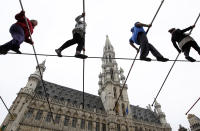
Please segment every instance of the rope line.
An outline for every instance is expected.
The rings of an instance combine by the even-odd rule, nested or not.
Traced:
[[[142,61],[141,59],[129,58],[125,58],[119,57],[115,58],[117,57],[113,58],[108,58],[95,56],[93,57],[88,56],[87,58],[92,59],[112,59],[127,60],[138,60]],[[57,55],[47,54],[36,54],[38,56],[54,57],[57,57]],[[35,55],[35,54],[29,53],[25,53],[19,54],[11,52],[8,52],[8,54],[21,55]],[[190,62],[187,60],[177,60],[176,61],[176,62]],[[62,57],[67,57],[68,58],[69,57],[74,58],[75,56],[62,55]],[[152,59],[151,61],[156,61],[154,62],[158,61],[156,59]],[[198,61],[194,61],[196,62],[200,62],[200,60],[196,60]],[[169,60],[167,61],[174,61],[176,60]]]
[[[123,86],[120,92],[119,97],[118,96],[116,103],[115,101],[115,105],[113,109],[114,111],[116,107],[120,98],[120,97],[122,94],[124,88],[127,80],[129,76],[133,66],[137,57],[139,53],[139,51],[136,53],[136,55],[133,61],[127,76],[123,84]],[[152,25],[160,9],[163,4],[164,0],[162,0],[162,1],[159,7],[156,12],[156,13],[153,18],[151,22],[151,26]],[[148,27],[148,29],[146,31],[146,36],[148,32],[149,32],[150,28],[151,27]],[[139,47],[139,50],[140,50],[141,47]]]
[[[84,97],[85,99],[84,93],[85,95],[84,91],[85,93],[85,59],[83,59],[83,110],[85,106],[84,107],[85,103],[84,104],[85,100]],[[85,14],[85,0],[83,0],[83,13]],[[84,25],[84,32],[86,28],[85,25],[85,15],[84,15],[83,19]],[[85,49],[85,32],[84,35],[84,47],[83,48]],[[84,49],[83,52],[84,56],[85,55],[85,51]]]
[[[200,99],[200,97],[192,106],[186,113],[186,116],[190,111],[197,103]],[[194,25],[196,25],[197,22],[200,16],[200,12],[196,20]],[[191,33],[193,29],[192,28],[189,34],[191,34]]]
[[[153,102],[152,105],[153,106],[155,102],[163,87],[170,73],[176,62],[176,61],[178,58],[180,54],[179,52],[178,54],[170,69],[166,77],[165,78],[164,83],[163,81],[162,85],[157,94],[156,97],[155,97]]]
[[[197,103],[200,99],[200,96],[198,99],[191,107],[186,113],[186,116],[190,111]]]
[[[179,53],[176,58],[171,67],[163,83],[156,96],[156,97],[153,102],[152,105],[153,106],[157,98],[160,93],[160,92],[162,89],[171,71],[174,66],[174,65],[176,62],[180,54],[181,53]],[[196,25],[197,22],[200,16],[200,13],[195,21],[194,25]],[[189,33],[190,35],[192,33],[193,29],[194,28],[192,28]],[[190,110],[191,110],[191,109],[190,108]]]
[[[10,111],[4,101],[2,97],[0,95],[0,98],[2,102],[7,110],[11,117],[12,118],[14,118],[14,116]]]
[[[53,113],[51,109],[49,100],[46,92],[46,88],[44,83],[42,74],[40,69],[39,62],[37,57],[35,48],[33,44],[32,45],[35,57],[39,71],[41,80],[42,81],[42,85],[44,90],[45,96],[46,97],[50,112],[51,112],[51,116],[54,124],[55,124],[53,116]],[[28,29],[30,38],[32,42],[32,38],[29,25],[27,21],[27,18],[25,17],[24,16],[26,24]],[[24,10],[21,0],[19,0],[21,7],[21,8],[23,12]],[[33,99],[35,96],[34,94]]]

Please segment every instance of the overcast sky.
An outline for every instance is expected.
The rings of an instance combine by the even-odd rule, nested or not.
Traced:
[[[102,56],[106,38],[106,35],[108,35],[112,45],[114,46],[116,57],[122,57],[135,58],[136,51],[129,45],[128,41],[131,35],[130,29],[136,21],[140,21],[144,23],[149,24],[162,0],[85,0],[87,29],[86,30],[86,54],[89,56]],[[55,54],[54,50],[59,47],[67,40],[72,38],[72,30],[75,24],[74,18],[82,13],[82,0],[22,0],[28,18],[38,20],[38,25],[35,29],[32,37],[35,43],[36,52],[40,53]],[[179,123],[188,128],[189,123],[185,114],[192,105],[200,96],[199,85],[200,63],[181,62],[177,62],[174,67],[161,92],[157,100],[161,104],[163,112],[165,112],[168,123],[170,123],[172,130],[178,130]],[[170,41],[171,37],[167,30],[172,27],[181,28],[185,28],[193,24],[199,13],[200,0],[166,0],[165,1],[148,34],[149,41],[166,57],[170,59],[176,59],[177,52]],[[136,61],[128,80],[127,79],[129,100],[132,105],[138,105],[144,108],[149,104],[152,104],[153,100],[162,84],[173,62],[152,62]],[[20,89],[26,86],[29,75],[35,71],[36,63],[34,56],[16,55],[9,55],[0,56],[0,96],[2,96],[8,106],[10,107]],[[46,70],[44,74],[44,80],[81,91],[82,89],[82,60],[73,58],[46,57],[38,56],[40,64],[46,58]],[[0,3],[0,14],[1,18],[0,29],[0,45],[8,42],[11,38],[9,31],[10,26],[15,22],[14,15],[21,11],[20,5],[18,0],[7,0]],[[98,96],[98,76],[101,71],[101,59],[86,59],[85,76],[85,91]],[[117,60],[118,66],[124,68],[124,75],[126,76],[133,61],[121,60]],[[200,25],[200,20],[192,32],[192,36],[199,44]],[[32,46],[26,43],[22,43],[20,50],[26,53],[33,53]],[[0,101],[0,124],[8,112]],[[63,51],[63,55],[74,55],[76,47],[75,45]],[[200,117],[200,102],[189,112]],[[200,56],[192,48],[191,54],[195,59],[200,60]],[[184,56],[182,53],[178,59],[184,60]],[[149,57],[154,58],[150,53]]]

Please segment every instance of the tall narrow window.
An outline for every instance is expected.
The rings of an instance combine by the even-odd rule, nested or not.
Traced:
[[[100,131],[100,123],[98,122],[96,122],[96,131]]]
[[[65,116],[64,122],[64,126],[68,126],[69,122],[69,116]]]
[[[73,118],[72,123],[72,127],[76,128],[77,120],[77,118]]]
[[[36,115],[35,120],[40,120],[42,116],[43,112],[42,110],[38,110],[37,114]]]
[[[126,126],[126,131],[128,131],[128,126]]]
[[[122,91],[121,96],[121,100],[123,100],[123,90],[120,90],[121,93]]]
[[[102,131],[106,131],[106,124],[102,123]]]
[[[51,114],[53,113],[49,112],[48,113],[46,118],[46,122],[51,122]]]
[[[81,129],[85,129],[85,120],[83,119],[81,119]]]
[[[88,130],[91,131],[92,129],[92,121],[88,121]]]
[[[55,119],[55,123],[58,124],[60,121],[61,115],[59,114],[57,114]]]
[[[122,105],[122,111],[124,117],[126,115],[125,106],[123,102]]]
[[[120,124],[117,124],[117,131],[120,131]]]
[[[114,94],[114,98],[117,98],[116,87],[113,88]]]
[[[28,118],[32,117],[32,116],[34,109],[33,108],[29,108],[28,112],[26,113],[25,117]]]

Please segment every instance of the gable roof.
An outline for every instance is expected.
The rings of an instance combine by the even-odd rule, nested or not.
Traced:
[[[46,91],[48,96],[52,98],[70,103],[71,103],[76,106],[79,107],[82,105],[83,101],[83,95],[82,91],[80,91],[66,87],[52,83],[45,81],[44,80]],[[156,113],[152,112],[151,110],[142,108],[137,106],[131,105],[130,106],[132,114],[132,118],[136,120],[140,120],[148,122],[160,124],[160,121]],[[91,111],[94,111],[94,109],[99,110],[102,112],[105,112],[105,109],[101,100],[100,96],[97,96],[87,93],[84,94],[85,104],[85,109],[87,109]],[[45,96],[44,90],[41,82],[41,84],[37,86],[35,90],[36,94],[40,95]]]

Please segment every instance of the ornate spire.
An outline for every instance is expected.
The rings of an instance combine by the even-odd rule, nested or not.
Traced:
[[[37,86],[38,84],[41,80],[42,76],[43,76],[43,72],[44,72],[46,68],[45,65],[46,61],[45,59],[42,63],[36,66],[36,71],[32,74],[30,76],[26,86],[28,88],[32,88],[34,90]],[[40,75],[41,75],[42,75],[41,77]],[[40,72],[41,70],[41,73]]]
[[[98,92],[101,98],[103,104],[108,114],[115,114],[126,117],[131,117],[131,113],[129,103],[127,91],[127,84],[125,87],[120,97],[122,98],[118,100],[117,106],[117,110],[113,111],[116,101],[121,91],[121,89],[125,79],[124,72],[122,68],[118,69],[118,65],[115,59],[115,54],[113,46],[112,46],[108,36],[107,34],[106,38],[105,45],[103,49],[102,69],[102,71],[99,75],[99,83],[98,81],[99,86],[99,90]]]

